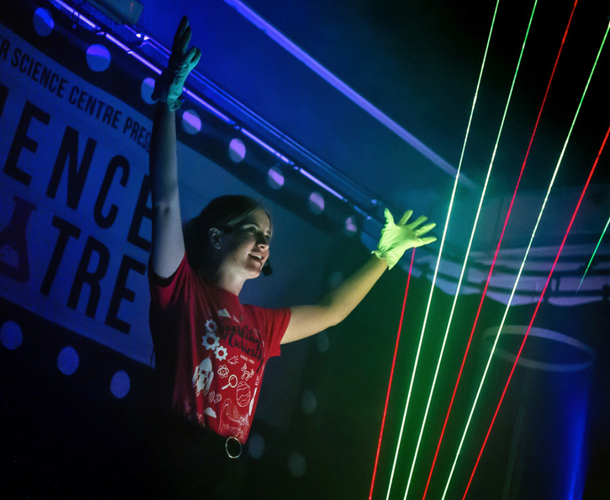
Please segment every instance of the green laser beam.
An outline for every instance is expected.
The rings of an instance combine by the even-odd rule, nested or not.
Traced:
[[[499,142],[502,135],[503,129],[521,64],[537,5],[538,0],[535,0],[519,56],[499,129],[483,188],[476,214],[473,227],[462,266],[447,325],[429,396],[427,402],[422,424],[417,442],[414,456],[408,479],[404,496],[404,500],[406,500],[412,479],[428,415],[435,389],[442,361],[458,298],[461,288],[473,242],[486,194],[494,164]]]
[[[591,257],[584,273],[581,279],[575,294],[576,295],[579,291],[584,280],[593,261],[595,257],[599,247],[601,243],[610,224],[610,218],[609,218],[604,228],[602,233]]]
[[[482,379],[480,383],[461,439],[450,472],[441,500],[445,499],[467,433],[484,383],[499,339],[518,284],[541,219],[545,209],[566,149],[589,86],[591,80],[610,29],[610,23],[609,23],[583,93],[578,106],[552,177],[533,231],[529,242],[512,290],[500,325],[485,368]]]
[[[446,237],[448,227],[450,220],[463,161],[465,150],[469,135],[472,121],[487,57],[498,8],[500,0],[497,0],[480,71],[465,136],[450,200],[446,221],[441,240],[439,252],[432,281],[430,294],[426,308],[423,324],[415,359],[415,362],[409,386],[405,407],[398,439],[387,492],[386,500],[389,500],[402,439],[415,377],[417,369],[432,299]]]

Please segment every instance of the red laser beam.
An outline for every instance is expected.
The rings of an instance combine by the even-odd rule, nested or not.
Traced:
[[[503,239],[524,171],[543,111],[561,54],[572,20],[578,0],[575,0],[562,40],[540,109],[537,118],[517,182],[509,207],[488,275],[475,318],[458,375],[440,436],[431,467],[422,499],[425,500],[442,442],[455,397],[461,378],[472,340],[478,321],[482,307]]]
[[[567,229],[542,291],[540,297],[521,344],[507,381],[496,409],[482,446],[478,456],[462,499],[465,499],[471,484],[493,426],[507,390],[518,362],[526,341],[535,319],[551,279],[553,273],[573,224],[574,221],[598,163],[601,154],[605,147],[608,138],[610,134],[610,127],[609,127],[604,138],[596,159],[591,170]]]
[[[402,327],[407,298],[414,260],[415,248],[413,248],[406,287],[404,297],[396,342],[387,392],[383,414],[381,427],[378,444],[375,461],[369,498],[369,500],[372,500],[373,493],[381,446],[386,417],[394,372],[397,355]]]

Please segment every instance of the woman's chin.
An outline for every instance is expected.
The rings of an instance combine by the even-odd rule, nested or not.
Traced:
[[[260,266],[255,263],[255,265],[248,266],[248,270],[249,278],[250,279],[256,278],[260,276],[262,270],[261,266]]]

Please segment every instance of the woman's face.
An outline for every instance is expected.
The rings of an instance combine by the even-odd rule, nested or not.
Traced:
[[[223,256],[220,266],[223,270],[229,270],[240,273],[244,272],[247,279],[258,277],[269,256],[269,244],[272,236],[270,219],[262,208],[256,208],[230,232],[221,234],[221,248],[223,252]]]

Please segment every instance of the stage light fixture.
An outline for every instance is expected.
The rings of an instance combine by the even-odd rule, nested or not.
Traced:
[[[143,4],[142,4],[136,0],[87,0],[87,2],[118,24],[136,24],[143,10]]]

